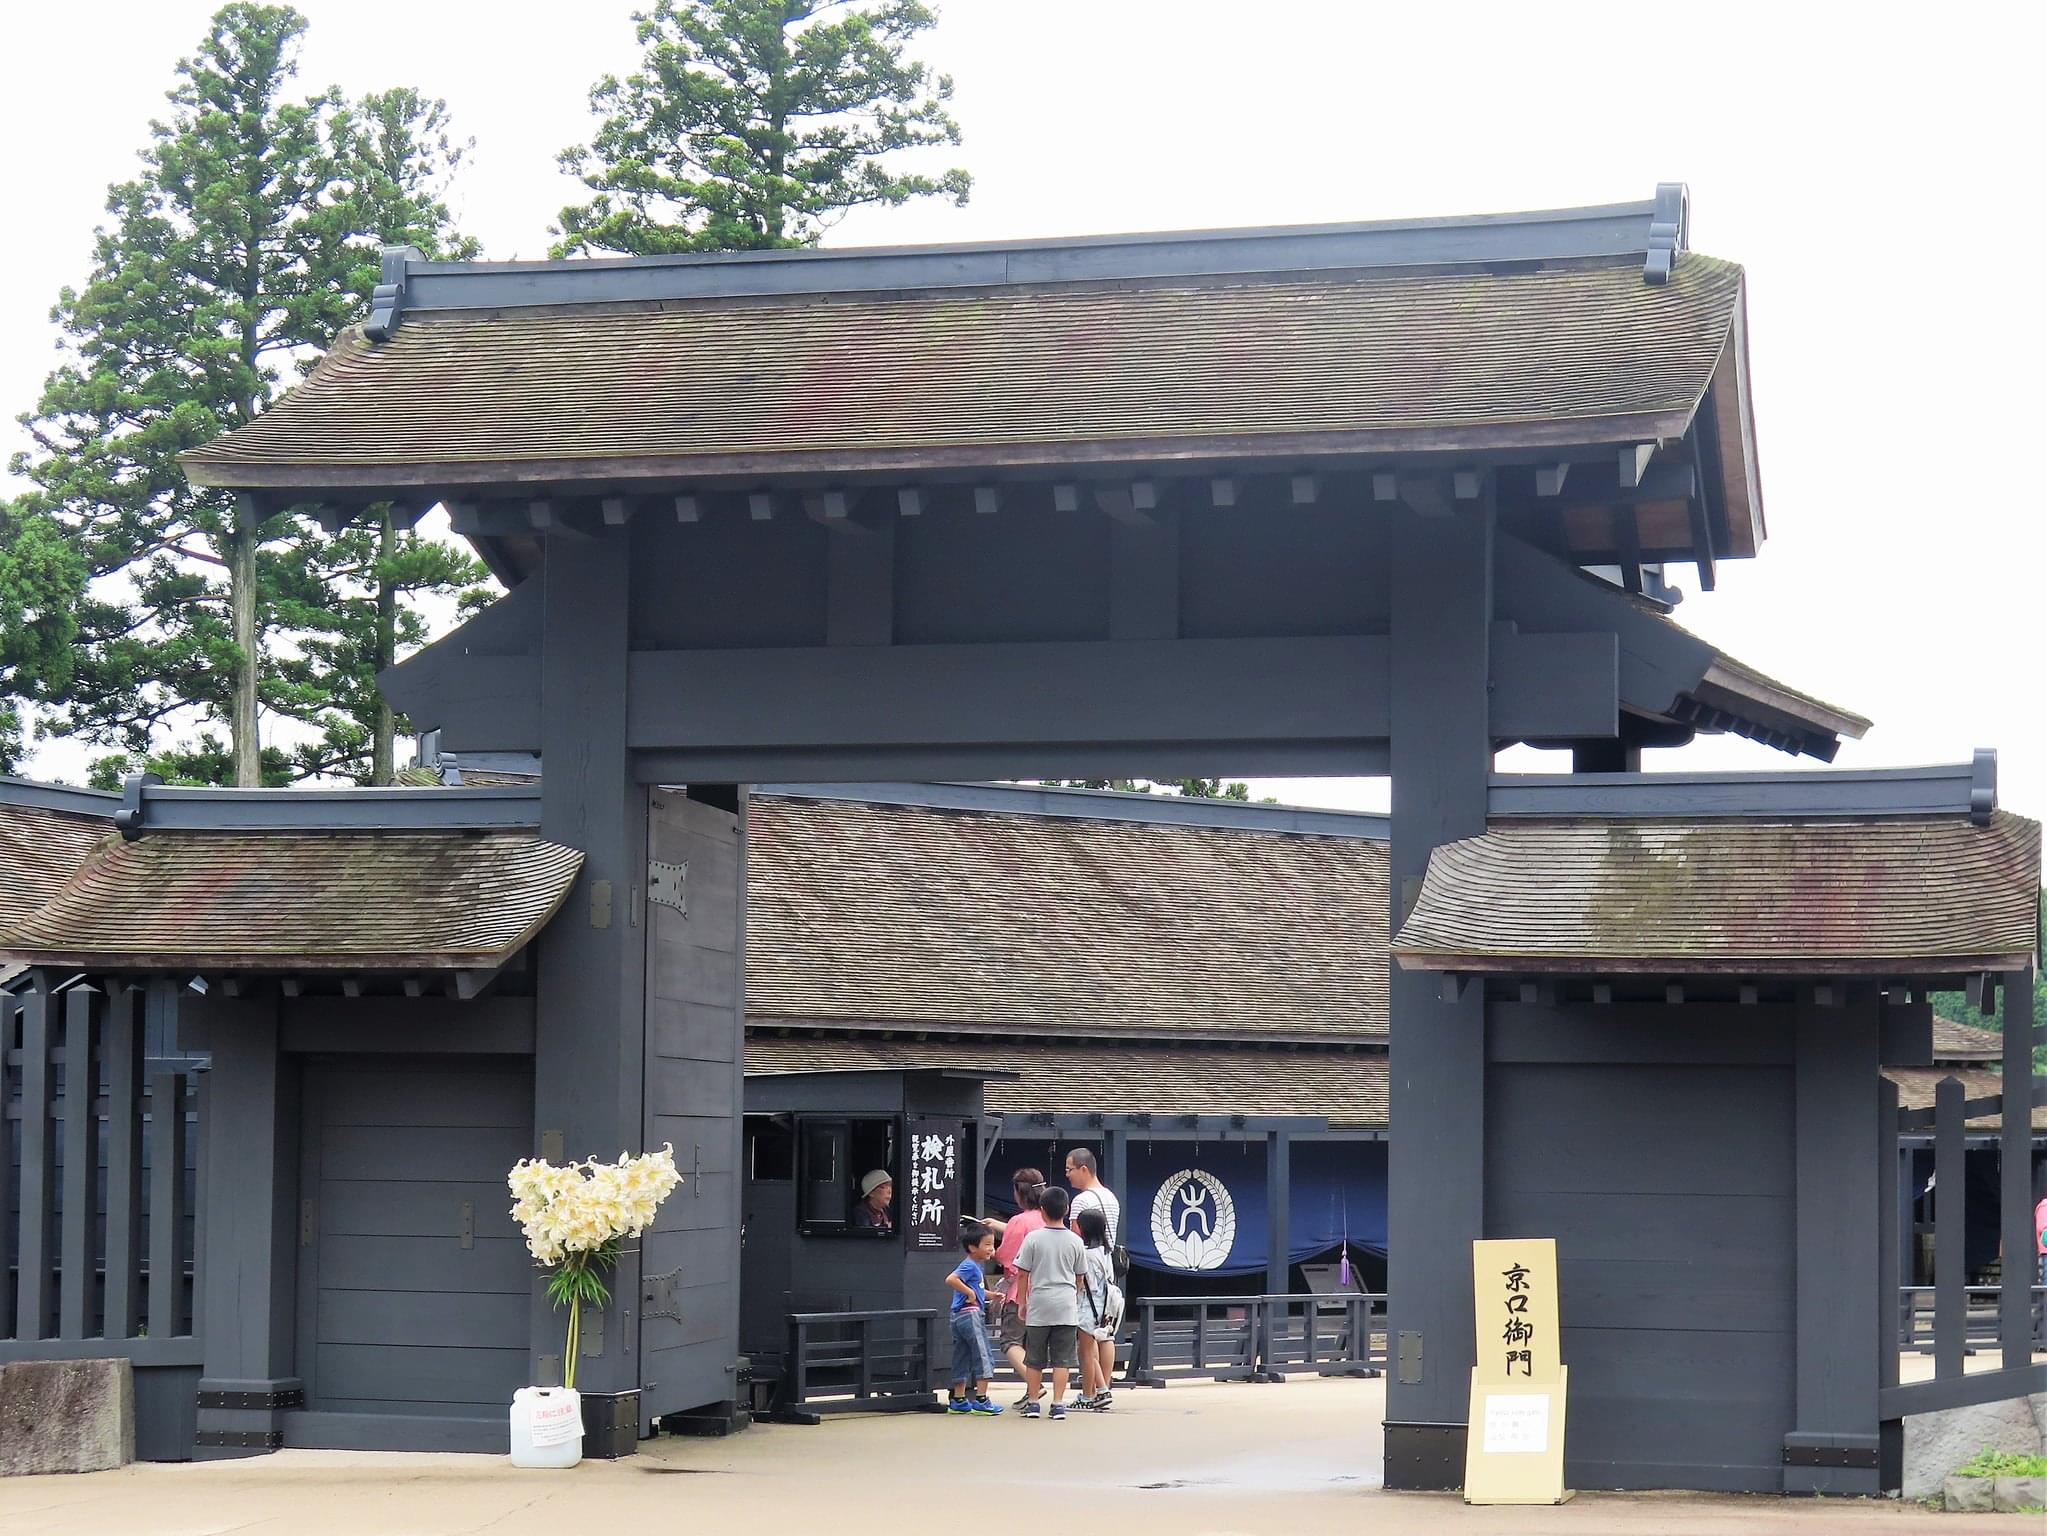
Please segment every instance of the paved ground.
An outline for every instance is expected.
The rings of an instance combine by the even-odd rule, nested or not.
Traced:
[[[913,1416],[838,1420],[817,1428],[762,1426],[726,1441],[658,1440],[622,1463],[588,1463],[570,1472],[519,1472],[498,1458],[289,1452],[248,1460],[0,1482],[0,1532],[58,1536],[440,1536],[594,1532],[795,1531],[841,1536],[1019,1529],[1019,1505],[1040,1498],[1079,1517],[1079,1529],[1157,1536],[1361,1536],[1448,1532],[1633,1536],[1767,1536],[1773,1532],[2038,1532],[2037,1516],[1944,1516],[1898,1502],[1587,1494],[1558,1509],[1471,1509],[1452,1497],[1381,1492],[1380,1383],[1300,1379],[1281,1386],[1176,1385],[1163,1391],[1123,1393],[1113,1416],[1054,1423]]]

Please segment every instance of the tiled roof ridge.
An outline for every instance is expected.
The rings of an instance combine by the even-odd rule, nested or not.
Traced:
[[[1565,273],[1639,269],[1639,256],[1593,255],[1450,263],[1421,263],[1396,267],[1369,265],[1174,273],[958,284],[939,283],[891,288],[596,298],[516,306],[519,317],[573,320],[594,314],[658,314],[700,309],[801,309],[808,312],[880,305],[1014,298],[1023,301],[1055,294],[1129,295],[1133,293],[1192,294],[1239,288],[1319,290],[1362,283],[1385,285],[1480,278],[1506,282]],[[425,309],[407,315],[406,326],[485,322],[504,319],[514,306]],[[1747,276],[1740,261],[1688,250],[1678,254],[1674,270],[1685,275]],[[338,335],[369,347],[382,345],[366,333],[367,321],[346,326]]]

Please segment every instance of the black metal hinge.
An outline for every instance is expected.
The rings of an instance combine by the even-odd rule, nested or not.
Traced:
[[[207,1447],[273,1450],[282,1448],[283,1436],[281,1431],[226,1431],[205,1430],[194,1433],[194,1446]]]
[[[1783,1464],[1787,1466],[1837,1468],[1863,1470],[1877,1470],[1879,1466],[1879,1451],[1875,1448],[1832,1446],[1787,1446],[1783,1450]]]
[[[199,1410],[245,1410],[272,1411],[302,1409],[305,1404],[303,1388],[290,1388],[269,1392],[204,1390],[197,1393],[196,1405]]]

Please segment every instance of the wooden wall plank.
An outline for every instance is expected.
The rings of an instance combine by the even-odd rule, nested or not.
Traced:
[[[1935,1163],[1935,1377],[1958,1375],[1964,1370],[1966,1310],[1964,1256],[1966,1196],[1964,1087],[1958,1079],[1945,1077],[1936,1087]]]
[[[1897,1141],[1898,1086],[1887,1077],[1878,1084],[1877,1140],[1879,1221],[1877,1283],[1879,1315],[1878,1376],[1879,1390],[1899,1384],[1899,1330],[1903,1233],[1899,1200],[1900,1172]]]
[[[43,979],[38,977],[21,999],[21,1054],[19,1216],[15,1337],[24,1341],[45,1337],[47,1331],[52,1191],[51,1174],[54,1157],[50,1047],[53,1000]]]
[[[63,1102],[63,1154],[59,1321],[59,1338],[87,1337],[94,1277],[95,1193],[98,1147],[96,1110],[97,1076],[92,1050],[94,1011],[104,994],[82,983],[66,990],[64,1023],[65,1079]]]
[[[106,1005],[103,1049],[107,1065],[108,1097],[105,1283],[102,1332],[107,1339],[134,1337],[140,1318],[140,1224],[142,1181],[140,1110],[144,1078],[144,1031],[141,1025],[142,994],[134,987],[121,987],[110,994]]]
[[[184,1169],[186,1132],[178,1074],[162,1071],[150,1077],[150,1251],[148,1297],[148,1327],[151,1338],[167,1338],[192,1331],[185,1323],[182,1304],[183,1240],[185,1221]]]

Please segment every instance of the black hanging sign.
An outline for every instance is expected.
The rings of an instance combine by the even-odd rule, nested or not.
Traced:
[[[964,1156],[962,1124],[959,1120],[910,1119],[907,1201],[901,1204],[913,1251],[949,1251],[957,1246],[960,1203],[960,1177]]]

